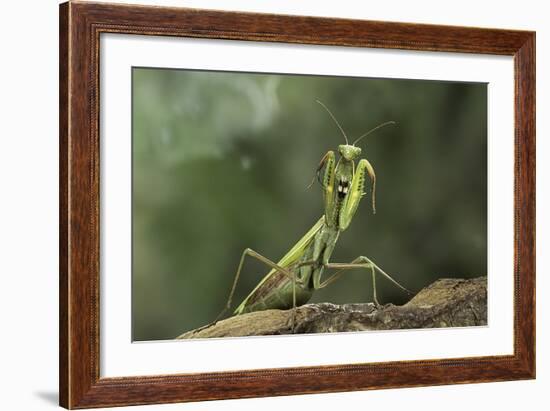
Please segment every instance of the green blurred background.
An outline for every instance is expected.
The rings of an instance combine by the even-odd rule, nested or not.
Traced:
[[[398,124],[380,129],[362,141],[363,155],[373,164],[377,175],[377,215],[371,213],[369,198],[364,199],[350,227],[341,236],[332,260],[343,263],[364,254],[414,292],[441,277],[473,277],[487,274],[487,84],[409,80],[209,72],[144,68],[133,68],[133,253],[132,324],[134,341],[171,339],[183,332],[212,321],[224,306],[243,248],[250,247],[276,262],[310,227],[323,212],[321,190],[318,184],[307,190],[321,156],[345,141],[334,123],[315,99],[320,99],[332,110],[351,140],[383,122],[393,119]],[[313,296],[312,302],[352,303],[372,301],[370,272],[355,270]],[[260,264],[250,259],[236,291],[234,307],[247,295],[268,270]],[[380,302],[400,304],[408,297],[381,277],[377,283]]]

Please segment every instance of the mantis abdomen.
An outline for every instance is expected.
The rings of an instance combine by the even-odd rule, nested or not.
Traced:
[[[234,314],[241,314],[249,312],[258,311],[269,309],[289,309],[293,307],[293,287],[292,283],[284,274],[277,272],[268,279],[261,288],[247,298],[246,303],[241,305],[235,310]],[[300,306],[306,304],[311,298],[314,290],[306,286],[296,285],[296,306]]]

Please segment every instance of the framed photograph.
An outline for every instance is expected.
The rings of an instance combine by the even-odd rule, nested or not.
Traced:
[[[178,8],[70,2],[60,5],[60,405],[70,409],[525,379],[535,378],[535,32],[214,11]]]

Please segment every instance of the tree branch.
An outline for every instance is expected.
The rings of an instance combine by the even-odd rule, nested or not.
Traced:
[[[336,305],[328,303],[307,304],[296,309],[295,326],[294,333],[312,333],[423,328],[458,327],[487,325],[487,285],[486,276],[473,279],[440,279],[422,290],[408,302],[401,306],[387,304],[377,309],[373,303]],[[211,325],[189,331],[177,337],[179,339],[291,334],[292,310],[265,310],[231,317]]]

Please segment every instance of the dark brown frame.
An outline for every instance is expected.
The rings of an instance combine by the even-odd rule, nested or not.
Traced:
[[[525,379],[535,378],[535,32],[274,15],[224,12],[189,9],[71,2],[60,5],[60,376],[60,405],[69,408],[82,408],[327,392]],[[99,369],[99,120],[99,58],[100,34],[108,32],[166,36],[262,41],[413,50],[493,54],[513,56],[515,67],[515,247],[514,355],[504,356],[308,367],[117,378],[100,378]]]

